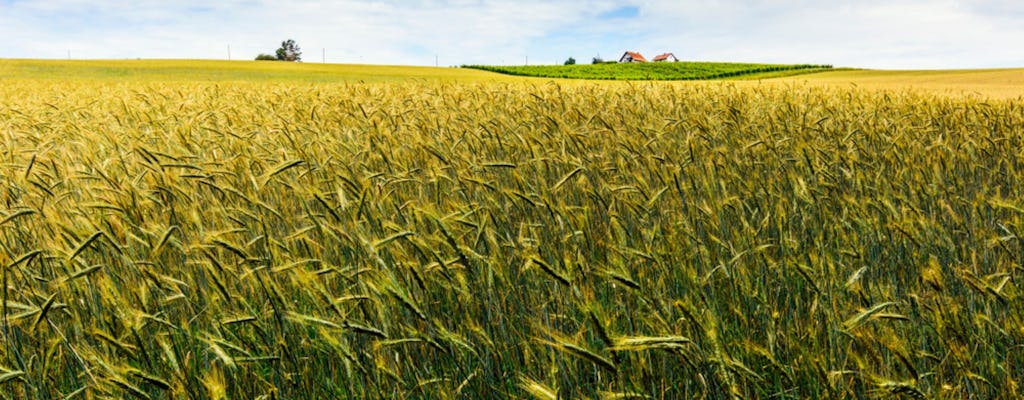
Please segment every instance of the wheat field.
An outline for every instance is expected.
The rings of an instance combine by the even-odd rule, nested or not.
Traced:
[[[913,92],[819,87],[797,83],[770,85],[634,83],[614,84],[527,81],[318,83],[48,80],[17,78],[0,84],[0,263],[4,290],[0,374],[0,399],[577,398],[636,399],[833,398],[1019,398],[1024,377],[1024,306],[1017,283],[1022,277],[1024,106],[1015,101],[943,97]]]
[[[783,78],[779,80],[837,87],[853,87],[871,90],[882,90],[921,91],[945,97],[970,97],[1021,101],[1024,97],[1024,68],[1009,69],[941,70],[911,70],[903,71],[881,70],[840,70]]]

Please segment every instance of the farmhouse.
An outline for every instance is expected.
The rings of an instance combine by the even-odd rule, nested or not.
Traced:
[[[637,62],[647,62],[647,59],[643,57],[640,53],[631,51],[626,51],[620,59],[619,61],[620,63]]]
[[[663,61],[671,62],[675,62],[680,61],[675,57],[673,53],[664,53],[655,57],[652,61],[657,62],[665,62]]]

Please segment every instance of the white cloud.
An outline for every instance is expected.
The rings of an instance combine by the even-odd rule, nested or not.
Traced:
[[[0,0],[0,37],[6,37],[8,45],[0,48],[0,57],[64,58],[70,48],[73,57],[106,58],[226,58],[229,44],[234,59],[250,59],[260,52],[272,52],[283,39],[293,38],[304,48],[306,61],[320,61],[325,49],[328,62],[414,64],[433,64],[437,54],[441,65],[472,63],[521,63],[528,56],[532,62],[554,63],[572,55],[582,62],[599,53],[609,60],[628,48],[648,53],[672,51],[684,59],[743,61],[829,63],[841,66],[897,68],[931,68],[1024,66],[1024,54],[1015,51],[1016,44],[1024,41],[1024,5],[1016,0],[867,0],[814,1],[806,0],[655,0],[515,1],[468,0],[368,1],[360,0],[279,2],[267,0],[184,1],[126,0]],[[638,7],[635,18],[601,18],[602,14],[625,7]]]
[[[679,42],[684,57],[775,62],[801,62],[828,63],[844,66],[887,68],[934,68],[1024,66],[1024,54],[1012,54],[1013,43],[1024,42],[1024,28],[1018,24],[995,29],[997,15],[981,13],[974,2],[918,0],[807,1],[787,1],[649,2],[645,8],[651,16],[650,25],[666,27],[650,34],[663,47]],[[998,6],[1000,15],[1024,9],[1024,4],[990,1],[989,11]],[[681,21],[675,27],[669,23],[673,20]]]

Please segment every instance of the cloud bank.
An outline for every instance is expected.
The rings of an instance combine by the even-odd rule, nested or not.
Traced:
[[[67,58],[123,58],[181,58],[226,59],[230,56],[234,59],[251,59],[261,52],[272,53],[283,39],[292,38],[301,45],[307,62],[429,65],[558,63],[571,56],[584,63],[597,56],[615,60],[624,50],[636,50],[651,55],[669,50],[685,60],[744,61],[794,63],[817,63],[870,68],[957,68],[1024,67],[1024,54],[1016,45],[1024,42],[1024,3],[1014,0],[839,0],[835,1],[769,0],[663,0],[501,1],[479,0],[292,1],[246,0],[199,1],[109,0],[0,0],[0,37],[7,39],[0,52],[4,58]]]

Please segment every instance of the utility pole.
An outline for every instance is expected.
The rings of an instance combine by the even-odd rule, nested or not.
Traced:
[[[439,67],[439,57],[436,53],[435,56],[435,67]]]
[[[326,49],[324,48],[322,48],[322,59],[324,64],[326,64]]]
[[[228,55],[228,60],[230,61],[232,58],[231,52],[231,48],[230,43],[227,47]]]

